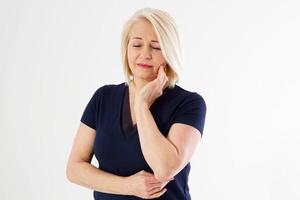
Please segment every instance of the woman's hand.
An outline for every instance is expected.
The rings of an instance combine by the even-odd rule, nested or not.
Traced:
[[[143,170],[139,172],[130,176],[126,177],[126,185],[127,191],[129,195],[133,195],[144,199],[148,199],[157,198],[164,194],[167,190],[168,189],[164,188],[172,179],[168,181],[161,182],[156,179],[154,175],[150,173]]]
[[[161,65],[158,71],[158,74],[156,78],[152,81],[146,84],[135,97],[136,106],[137,108],[142,104],[146,104],[149,109],[150,107],[155,100],[157,98],[162,95],[163,89],[167,88],[168,78],[165,72],[164,67],[165,66]]]

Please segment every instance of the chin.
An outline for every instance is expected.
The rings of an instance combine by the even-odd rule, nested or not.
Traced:
[[[140,74],[136,76],[139,77],[141,79],[148,80],[146,81],[151,81],[155,79],[156,77],[156,75],[151,73],[152,74],[146,73],[148,74],[144,73],[138,73]]]

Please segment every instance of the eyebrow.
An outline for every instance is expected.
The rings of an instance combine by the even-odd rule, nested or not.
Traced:
[[[134,37],[131,39],[138,39],[142,40],[142,38],[140,37]],[[151,42],[159,42],[156,40],[151,40]]]

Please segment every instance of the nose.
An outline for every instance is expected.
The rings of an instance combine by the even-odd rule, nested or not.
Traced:
[[[144,47],[141,52],[141,55],[143,58],[150,59],[152,58],[151,49],[148,47]]]

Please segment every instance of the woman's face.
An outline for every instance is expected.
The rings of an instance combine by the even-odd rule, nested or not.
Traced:
[[[135,80],[137,78],[142,79],[147,81],[151,81],[157,77],[158,70],[160,65],[166,66],[166,62],[162,54],[159,43],[152,25],[149,21],[145,20],[139,20],[133,25],[129,34],[129,41],[127,49],[127,57],[130,68]]]

